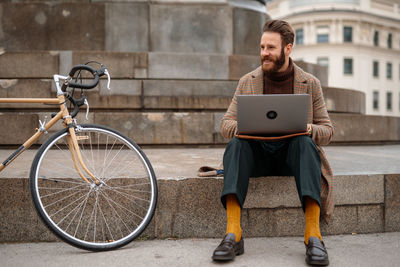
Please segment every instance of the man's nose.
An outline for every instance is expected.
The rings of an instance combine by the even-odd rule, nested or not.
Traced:
[[[263,56],[269,56],[270,53],[269,52],[267,49],[261,49],[261,56],[265,57]]]

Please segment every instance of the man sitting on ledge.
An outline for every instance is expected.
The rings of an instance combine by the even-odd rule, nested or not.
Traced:
[[[244,245],[240,223],[240,216],[246,196],[250,177],[254,177],[274,175],[286,175],[294,176],[298,193],[305,216],[305,223],[304,240],[306,247],[306,262],[311,265],[320,265],[325,266],[329,264],[327,251],[322,240],[319,226],[320,213],[327,223],[332,214],[334,205],[332,195],[332,172],[325,155],[319,145],[327,145],[331,140],[333,133],[333,128],[326,109],[319,80],[295,65],[289,56],[293,47],[294,33],[292,28],[287,22],[278,20],[270,20],[265,23],[260,43],[261,53],[261,66],[241,78],[231,103],[221,122],[221,133],[226,139],[231,139],[226,148],[223,159],[224,171],[224,184],[221,196],[221,201],[227,212],[227,223],[226,234],[220,244],[213,253],[212,259],[218,261],[233,260],[236,255],[244,254]],[[244,94],[277,94],[309,94],[311,98],[307,124],[308,134],[278,141],[263,141],[237,138],[237,95]]]

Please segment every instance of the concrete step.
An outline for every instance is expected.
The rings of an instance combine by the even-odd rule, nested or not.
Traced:
[[[132,110],[136,109],[147,110],[220,110],[225,111],[229,105],[237,86],[238,81],[218,80],[212,80],[154,79],[119,79],[112,79],[111,86],[111,90],[107,90],[106,84],[106,80],[101,80],[99,86],[91,90],[85,91],[92,109],[115,109]],[[18,78],[14,79],[0,79],[0,97],[3,98],[36,98],[44,98],[55,97],[56,90],[53,79],[25,78]],[[365,94],[359,91],[344,89],[327,87],[323,87],[323,91],[328,112],[352,113],[365,114]],[[16,109],[44,109],[52,107],[35,104],[0,104],[0,109],[5,109],[9,108]]]
[[[335,174],[334,179],[336,205],[333,219],[329,225],[322,225],[323,235],[332,234],[365,233],[400,231],[400,168],[398,162],[400,150],[400,145],[384,146],[330,146],[325,149]],[[225,230],[225,213],[219,199],[224,179],[220,177],[199,178],[196,174],[198,168],[204,165],[219,166],[224,148],[205,148],[189,149],[175,148],[163,149],[149,148],[144,150],[153,165],[158,179],[159,197],[157,209],[152,222],[143,236],[155,238],[177,237],[181,238],[198,237],[221,237]],[[264,177],[251,180],[248,195],[242,215],[242,223],[245,235],[249,237],[274,236],[302,236],[304,220],[293,177]],[[35,150],[29,150],[1,173],[0,184],[0,241],[46,241],[55,239],[38,218],[32,205],[28,189],[28,173]],[[0,154],[3,159],[9,156],[13,151],[2,149]]]
[[[209,53],[157,52],[120,52],[98,51],[57,51],[0,51],[0,78],[5,79],[35,78],[42,79],[51,79],[54,74],[58,74],[67,75],[73,65],[83,64],[89,61],[97,61],[102,63],[108,67],[112,78],[117,79],[184,79],[207,80],[238,80],[245,74],[257,68],[261,63],[258,55],[221,54]],[[313,64],[302,62],[296,62],[305,70],[313,74],[320,79],[322,85],[327,86],[327,72],[326,68]]]
[[[78,123],[92,123],[106,125],[116,129],[135,140],[138,144],[145,145],[224,145],[227,141],[221,135],[219,131],[219,125],[224,112],[218,111],[192,111],[184,112],[162,111],[97,111],[89,114],[88,121],[85,117],[85,113],[83,109],[77,116]],[[332,113],[330,116],[335,129],[335,133],[332,142],[336,144],[351,143],[367,144],[372,143],[400,143],[400,137],[400,117],[369,116],[358,114],[350,114]],[[17,145],[21,144],[34,133],[39,124],[39,119],[48,121],[53,112],[34,111],[24,112],[7,111],[0,113],[0,123],[8,126],[0,132],[0,142],[4,145]],[[59,123],[49,130],[49,134],[42,136],[38,141],[39,145],[53,133],[61,129],[63,125]]]

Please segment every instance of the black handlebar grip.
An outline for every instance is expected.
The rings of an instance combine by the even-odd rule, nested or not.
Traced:
[[[95,71],[91,66],[87,65],[80,64],[78,65],[77,65],[73,67],[72,68],[69,74],[70,77],[74,77],[72,76],[74,75],[76,71],[81,70],[86,70],[90,72],[94,75]]]
[[[86,65],[75,65],[71,70],[69,74],[70,77],[73,77],[76,71],[77,72],[79,70],[86,70],[90,72],[93,75],[94,79],[92,83],[88,84],[83,84],[77,83],[70,81],[68,85],[70,87],[85,89],[91,89],[97,86],[97,85],[99,81],[99,75],[97,71],[90,66]]]

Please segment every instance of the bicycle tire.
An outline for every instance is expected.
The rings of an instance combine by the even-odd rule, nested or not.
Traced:
[[[104,126],[86,124],[76,126],[76,133],[83,160],[90,171],[101,181],[100,185],[85,182],[73,166],[73,161],[67,143],[68,129],[64,129],[51,136],[39,149],[32,163],[30,174],[30,189],[34,205],[40,218],[51,231],[62,240],[76,247],[92,251],[103,251],[119,248],[129,243],[140,235],[146,229],[154,214],[158,194],[156,177],[150,162],[144,153],[135,142],[117,131]]]

